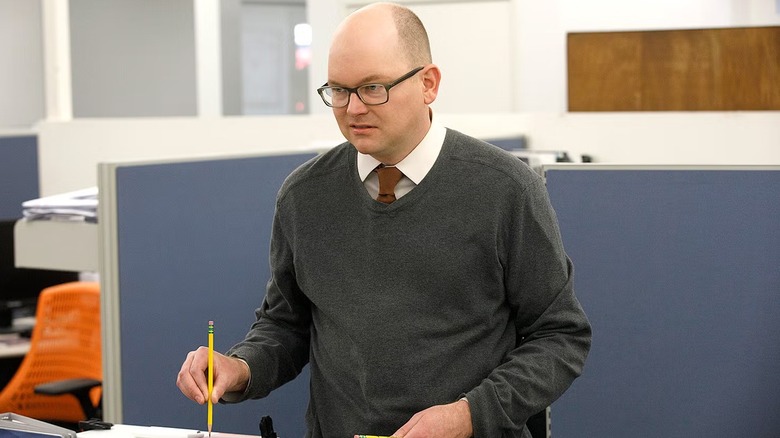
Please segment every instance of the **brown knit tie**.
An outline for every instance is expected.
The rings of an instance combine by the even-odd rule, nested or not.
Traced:
[[[379,193],[376,199],[381,202],[389,204],[396,200],[394,189],[396,185],[400,180],[402,176],[401,170],[393,166],[391,167],[380,165],[374,170],[377,172],[379,180]]]

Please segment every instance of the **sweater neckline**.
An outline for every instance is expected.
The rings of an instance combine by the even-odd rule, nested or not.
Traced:
[[[395,201],[389,204],[382,203],[371,197],[360,178],[357,171],[356,158],[357,151],[351,146],[352,149],[349,155],[349,163],[348,167],[356,194],[364,205],[373,211],[381,213],[392,212],[403,208],[407,205],[414,203],[428,191],[430,187],[435,185],[439,179],[439,175],[444,165],[441,163],[448,158],[451,147],[447,144],[450,136],[450,132],[447,128],[447,132],[440,152],[429,172],[422,181],[409,192]]]

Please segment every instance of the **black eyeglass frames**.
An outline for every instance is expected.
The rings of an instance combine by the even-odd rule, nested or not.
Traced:
[[[316,90],[327,107],[339,108],[346,107],[352,94],[356,94],[361,101],[366,105],[379,105],[389,102],[389,90],[395,86],[412,77],[425,67],[421,66],[410,71],[389,84],[372,83],[353,88],[324,85]]]

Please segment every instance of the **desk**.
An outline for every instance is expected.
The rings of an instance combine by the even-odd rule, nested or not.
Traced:
[[[10,341],[0,341],[0,391],[5,387],[17,371],[30,347],[30,343],[28,339],[24,338],[19,338],[18,340]]]
[[[6,436],[29,437],[27,436],[42,437],[40,436],[79,438],[205,438],[209,433],[198,430],[151,426],[139,426],[120,424],[116,424],[109,430],[92,430],[77,433],[53,424],[12,413],[4,413],[0,418],[0,436]],[[212,438],[262,438],[258,435],[243,435],[220,432],[212,432]]]
[[[15,373],[30,348],[30,339],[19,335],[21,331],[28,329],[34,325],[34,317],[26,317],[13,320],[15,321],[11,332],[0,334],[0,391],[8,383]]]
[[[151,426],[139,426],[119,424],[113,426],[111,430],[95,430],[77,433],[79,438],[205,438],[209,433],[194,429],[187,429]],[[235,434],[222,432],[212,432],[211,438],[263,438],[258,435]]]
[[[0,341],[0,391],[4,388],[15,374],[22,362],[30,346],[29,340],[20,340],[19,342],[11,343],[7,343]]]
[[[22,357],[29,351],[30,345],[30,339],[19,334],[30,329],[35,325],[35,316],[27,316],[13,319],[13,325],[7,333],[0,334],[0,359]]]
[[[0,359],[24,357],[30,348],[30,339],[22,337],[17,334],[9,334],[7,335],[0,335]]]

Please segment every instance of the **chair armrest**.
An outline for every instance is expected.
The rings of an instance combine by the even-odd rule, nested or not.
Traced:
[[[78,378],[80,379],[70,379],[55,381],[38,385],[34,389],[34,393],[49,395],[57,395],[73,393],[77,391],[88,391],[97,386],[101,386],[102,382],[98,380],[92,379]]]
[[[90,396],[90,390],[95,387],[103,385],[100,380],[80,378],[68,379],[56,381],[38,385],[34,388],[34,392],[38,394],[49,395],[53,396],[58,395],[71,394],[77,398],[87,419],[97,418],[101,419],[102,416],[100,402],[97,406],[93,405]]]

